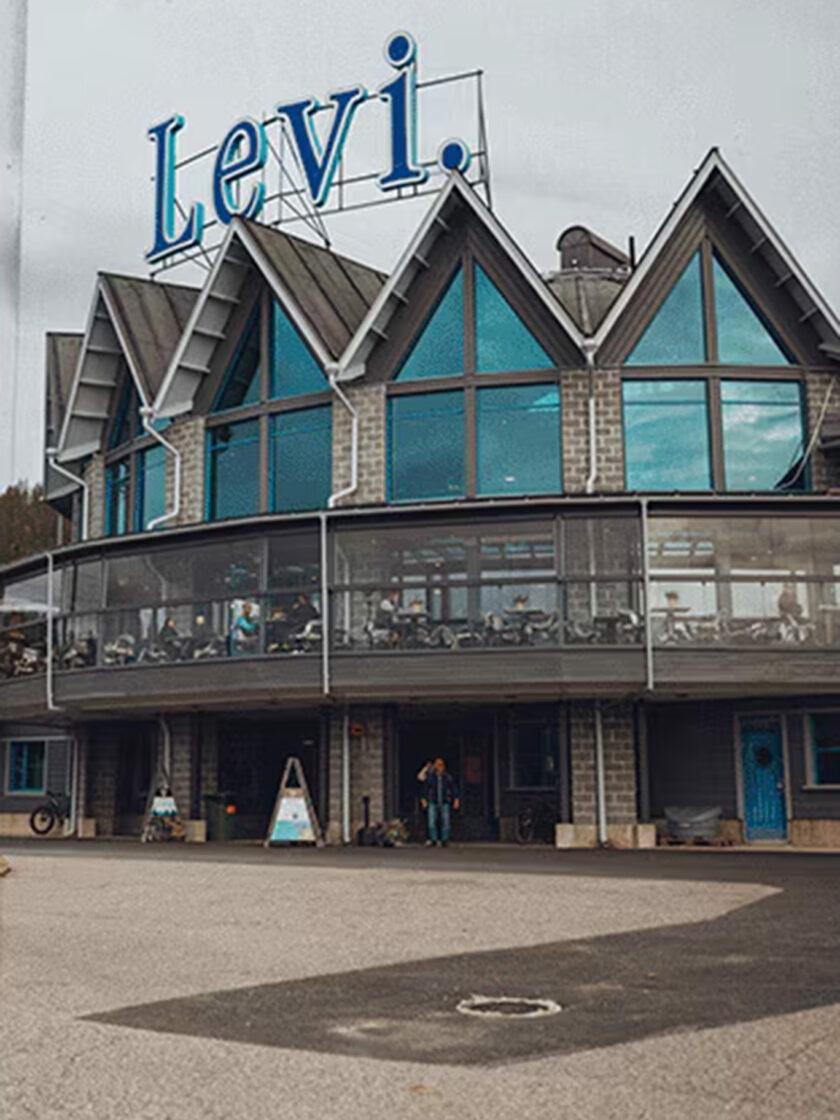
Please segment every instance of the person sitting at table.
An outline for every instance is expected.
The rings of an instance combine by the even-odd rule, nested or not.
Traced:
[[[392,628],[399,609],[399,604],[400,594],[398,590],[392,589],[384,594],[377,607],[376,613],[375,624],[377,628],[386,629]]]
[[[513,611],[522,612],[528,610],[529,596],[526,594],[522,593],[515,596],[514,600]]]
[[[688,625],[678,617],[680,613],[686,613],[690,608],[679,606],[679,595],[675,590],[665,592],[665,629],[664,638],[669,641],[684,640],[690,640],[691,634]]]
[[[785,582],[777,601],[777,608],[782,619],[786,619],[796,623],[801,622],[803,615],[803,607],[798,601],[795,584],[791,582]]]
[[[290,641],[290,622],[285,610],[281,606],[276,606],[272,610],[266,624],[266,649],[267,653],[286,652],[291,648]]]
[[[242,603],[241,609],[235,618],[230,633],[230,650],[232,655],[243,655],[254,651],[258,639],[259,623],[254,613],[254,607],[250,599]]]
[[[190,643],[191,654],[195,658],[213,655],[218,653],[218,637],[206,617],[203,611],[199,610],[195,616]]]
[[[419,597],[415,597],[409,604],[408,611],[411,615],[425,615],[425,610],[424,605],[422,601]]]
[[[161,649],[170,660],[179,657],[181,653],[181,637],[178,632],[173,616],[167,616],[162,627],[158,633],[157,640]]]

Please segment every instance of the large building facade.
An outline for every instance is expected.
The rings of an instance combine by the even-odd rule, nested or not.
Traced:
[[[638,262],[580,226],[561,235],[559,269],[544,277],[456,172],[446,183],[391,276],[282,232],[236,218],[202,289],[100,274],[84,333],[47,336],[47,494],[73,522],[73,543],[0,572],[0,832],[19,832],[46,788],[68,792],[78,835],[136,835],[151,786],[166,779],[195,839],[205,837],[208,799],[222,792],[235,806],[238,836],[263,837],[286,757],[299,756],[329,841],[351,840],[368,797],[373,819],[403,818],[420,838],[418,769],[442,753],[462,788],[455,837],[510,840],[525,808],[562,844],[649,844],[667,805],[718,805],[732,840],[840,844],[840,334],[835,316],[717,151],[710,152]]]

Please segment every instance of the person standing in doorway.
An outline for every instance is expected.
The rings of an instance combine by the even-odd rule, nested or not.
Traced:
[[[428,831],[427,846],[437,845],[446,846],[449,841],[451,830],[451,812],[459,809],[460,804],[457,784],[454,778],[447,770],[443,758],[437,757],[427,777],[421,805],[427,811]]]

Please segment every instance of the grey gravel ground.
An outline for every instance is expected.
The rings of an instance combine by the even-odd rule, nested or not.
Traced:
[[[11,847],[12,874],[0,882],[1,1116],[50,1118],[249,1118],[542,1117],[832,1117],[840,1117],[840,993],[840,959],[834,922],[840,861],[654,853],[645,859],[628,854],[486,853],[474,850],[420,853],[173,852],[77,846]],[[595,1022],[603,1009],[606,1046],[592,1041],[564,1053],[526,1052],[521,1033],[506,1061],[504,1035],[529,1026],[515,1021],[461,1051],[453,987],[539,996],[565,982],[574,953],[587,962],[574,979]],[[757,990],[723,1000],[719,1026],[699,1020],[620,1042],[640,1001],[673,1008],[693,977],[679,968],[712,936],[722,966]],[[363,1043],[357,1055],[323,1041],[303,1050],[322,1030],[324,983],[346,1021],[370,1028],[370,1009],[389,1003],[388,1047]],[[264,1020],[283,1015],[272,1043],[232,1041],[204,1031],[207,1006],[231,1021],[252,1009]],[[437,1014],[451,1049],[440,1062],[417,1059],[417,1042]],[[766,1014],[764,971],[778,990],[796,989],[782,1014]],[[751,928],[765,955],[742,952]],[[85,1018],[123,1014],[124,1026]],[[167,1014],[146,1005],[169,1000]],[[563,1032],[563,1012],[550,1029]],[[249,1004],[242,988],[259,993]]]

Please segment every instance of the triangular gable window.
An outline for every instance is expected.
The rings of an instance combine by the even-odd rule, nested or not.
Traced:
[[[700,365],[707,360],[705,341],[700,251],[698,250],[691,259],[657,311],[626,361],[626,365]]]
[[[328,387],[327,381],[319,366],[288,317],[275,301],[272,305],[271,326],[271,358],[269,395],[271,399],[280,399],[325,391]]]
[[[259,304],[252,314],[234,354],[223,383],[212,409],[213,413],[248,405],[260,403],[260,320]]]
[[[453,276],[394,379],[400,381],[407,381],[461,375],[464,368],[463,313],[463,275],[460,266]]]
[[[476,368],[478,373],[493,373],[554,368],[556,363],[549,356],[480,265],[476,263],[475,271],[476,333]]]
[[[746,364],[763,366],[786,365],[792,361],[780,343],[771,332],[716,253],[713,259],[713,270],[719,363],[728,364]]]
[[[138,433],[140,401],[138,392],[128,369],[123,367],[123,379],[113,426],[109,443],[109,449],[115,448],[134,439]]]

